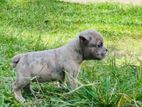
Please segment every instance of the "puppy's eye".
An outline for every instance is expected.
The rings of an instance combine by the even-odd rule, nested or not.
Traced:
[[[97,48],[101,48],[103,45],[102,41],[98,46],[97,44]]]

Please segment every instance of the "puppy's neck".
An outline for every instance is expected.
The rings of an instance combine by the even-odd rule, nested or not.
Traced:
[[[75,39],[70,42],[69,43],[67,47],[68,47],[68,51],[70,51],[73,55],[72,56],[77,63],[80,64],[83,62],[84,58],[83,52],[82,48],[80,44],[79,38],[77,38]]]

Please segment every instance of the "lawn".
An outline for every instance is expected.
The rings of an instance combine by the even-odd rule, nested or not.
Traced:
[[[23,106],[30,107],[142,107],[142,6],[135,6],[123,4],[115,3],[117,4],[107,3],[84,4],[72,3],[67,3],[62,1],[56,0],[0,0],[0,107],[19,107]],[[109,49],[109,53],[107,57],[102,61],[84,61],[81,67],[81,71],[79,77],[79,81],[82,85],[77,89],[73,91],[68,92],[56,86],[55,83],[47,83],[41,84],[33,83],[33,89],[37,91],[34,97],[25,93],[24,96],[27,100],[24,104],[22,104],[16,101],[11,90],[11,86],[15,78],[15,71],[12,70],[11,65],[11,58],[16,54],[25,52],[49,49],[54,48],[61,46],[65,44],[74,38],[82,31],[87,29],[95,29],[103,35],[105,42],[106,47]]]

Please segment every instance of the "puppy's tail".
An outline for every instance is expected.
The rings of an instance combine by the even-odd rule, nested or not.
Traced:
[[[15,68],[18,63],[23,55],[21,54],[17,55],[12,58],[12,67]]]

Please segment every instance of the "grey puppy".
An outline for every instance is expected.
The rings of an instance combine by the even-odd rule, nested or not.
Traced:
[[[79,36],[67,44],[61,47],[54,49],[41,51],[24,53],[25,54],[20,54],[13,57],[12,62],[17,74],[17,77],[15,82],[13,85],[13,90],[15,97],[18,101],[25,101],[21,93],[21,90],[24,89],[32,91],[30,84],[31,78],[36,77],[37,81],[39,82],[54,81],[59,81],[61,84],[64,80],[66,74],[67,82],[73,90],[77,87],[77,83],[76,81],[79,71],[80,65],[83,61],[84,60],[100,60],[104,58],[106,56],[107,50],[103,45],[103,39],[101,35],[101,34],[94,30],[87,30],[80,33]]]

